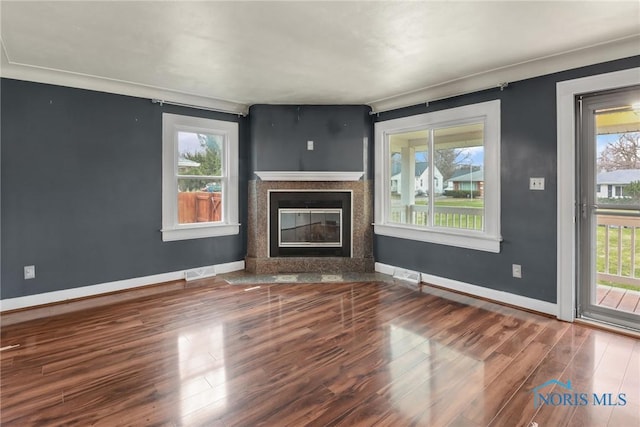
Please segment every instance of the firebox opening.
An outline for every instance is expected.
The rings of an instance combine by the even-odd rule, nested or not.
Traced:
[[[271,257],[294,256],[328,256],[351,257],[351,192],[304,192],[270,192],[270,223],[269,232]]]
[[[281,208],[279,211],[279,247],[288,247],[323,246],[340,247],[342,238],[341,233],[342,213],[342,209],[299,209]]]

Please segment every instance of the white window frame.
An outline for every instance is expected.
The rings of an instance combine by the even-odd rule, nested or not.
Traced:
[[[239,234],[238,211],[238,164],[239,128],[238,123],[204,118],[163,113],[163,159],[162,214],[162,241],[173,241],[231,235]],[[213,222],[178,224],[178,185],[177,181],[178,167],[178,135],[179,131],[188,132],[214,134],[223,136],[222,165],[223,176],[222,181],[222,220],[218,222]]]
[[[501,135],[500,100],[485,102],[429,113],[406,117],[375,123],[375,187],[374,230],[375,234],[491,252],[499,254],[501,238],[500,229],[500,153]],[[389,203],[391,174],[389,156],[390,135],[418,130],[439,128],[478,122],[484,122],[484,227],[483,231],[394,223],[390,221]]]

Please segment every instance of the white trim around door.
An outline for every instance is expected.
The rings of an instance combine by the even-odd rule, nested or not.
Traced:
[[[559,82],[556,87],[557,109],[557,162],[558,166],[557,199],[557,319],[571,322],[575,319],[576,295],[575,283],[576,257],[575,200],[576,174],[575,166],[576,158],[575,99],[577,95],[625,87],[640,84],[640,67],[625,70]]]

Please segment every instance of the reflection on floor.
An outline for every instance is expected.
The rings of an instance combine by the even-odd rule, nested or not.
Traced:
[[[376,281],[389,283],[393,283],[393,277],[378,273],[347,273],[333,274],[311,273],[300,273],[267,275],[258,275],[241,272],[235,272],[224,275],[224,279],[231,284],[238,284],[243,285],[247,284],[288,283],[302,284],[315,283],[338,282],[371,282]]]
[[[0,353],[0,423],[4,426],[48,425],[277,426],[327,425],[436,426],[527,426],[534,422],[541,426],[640,426],[640,340],[569,323],[430,287],[420,293],[388,281],[363,281],[296,284],[257,282],[230,285],[222,276],[178,289],[103,306],[2,327],[2,347],[10,347]]]

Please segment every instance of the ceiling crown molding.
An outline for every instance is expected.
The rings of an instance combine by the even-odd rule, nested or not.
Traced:
[[[501,88],[508,83],[604,62],[640,55],[640,33],[621,39],[533,60],[500,68],[458,79],[399,95],[367,103],[375,113],[426,103],[488,89]]]
[[[248,105],[212,98],[129,82],[82,74],[15,63],[10,61],[6,52],[4,44],[0,39],[1,48],[0,77],[77,88],[122,95],[160,100],[164,103],[180,105],[241,115],[246,115],[248,111]]]
[[[640,33],[621,39],[492,70],[383,99],[368,102],[374,113],[416,105],[492,88],[499,88],[508,83],[603,62],[640,55]],[[3,43],[0,39],[1,50],[0,77],[99,91],[143,98],[156,99],[164,102],[242,115],[248,114],[249,105],[124,81],[10,62]]]

